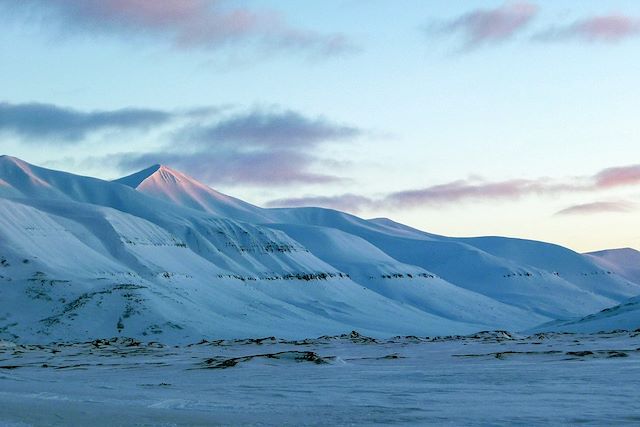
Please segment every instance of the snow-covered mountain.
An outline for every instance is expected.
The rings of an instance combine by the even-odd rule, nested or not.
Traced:
[[[543,331],[548,330],[556,331],[593,333],[602,331],[627,330],[640,330],[640,296],[625,301],[619,304],[585,316],[567,320],[553,321],[534,329]],[[614,273],[635,283],[640,283],[640,252],[631,248],[622,248],[618,249],[611,249],[587,253],[585,256],[607,271]]]
[[[341,333],[354,328],[372,335],[423,335],[468,333],[484,329],[523,330],[545,322],[583,316],[620,303],[640,293],[640,285],[597,264],[593,258],[547,243],[495,237],[463,239],[432,235],[385,219],[366,220],[338,211],[316,208],[264,209],[220,193],[179,172],[157,165],[113,182],[41,168],[7,155],[0,157],[0,338],[27,341],[47,341],[121,335],[179,342],[192,341],[207,337],[239,337],[269,335],[296,337]]]
[[[335,210],[315,208],[264,209],[244,203],[245,218],[253,222],[263,222],[266,226],[292,233],[291,227],[310,226],[304,234],[297,233],[299,241],[306,240],[306,245],[312,245],[311,236],[318,231],[314,227],[337,229],[365,240],[400,262],[424,268],[461,287],[524,307],[552,317],[566,317],[578,312],[588,313],[592,310],[638,294],[638,286],[618,277],[602,277],[611,275],[583,256],[568,249],[547,243],[496,237],[465,239],[454,239],[423,232],[386,219],[366,220]],[[198,195],[196,204],[190,195],[181,203],[172,194],[184,194],[185,182],[190,182],[189,187],[199,186],[209,188],[165,167],[164,172],[175,175],[172,179],[159,179],[155,171],[140,185],[135,187],[141,192],[188,206],[196,205],[206,212],[230,211],[238,200],[209,189],[210,193]],[[508,295],[501,282],[488,287],[488,280],[509,283]],[[569,299],[558,305],[553,299],[560,296]],[[583,305],[590,299],[594,302],[588,306]],[[572,300],[576,300],[575,307],[571,307]],[[545,287],[553,292],[542,291]],[[459,268],[463,259],[464,268]],[[523,300],[515,301],[519,296]]]
[[[233,197],[220,193],[184,174],[162,165],[155,165],[148,168],[113,182],[126,185],[148,195],[169,201],[176,204],[209,213],[219,217],[232,218],[239,221],[254,222],[263,222],[267,219],[263,212],[263,209]]]
[[[581,333],[586,333],[609,332],[619,330],[636,331],[640,331],[640,297],[635,297],[628,300],[623,303],[580,318],[565,320],[553,321],[534,328],[535,331],[551,331]]]
[[[586,255],[602,268],[615,273],[635,283],[640,283],[640,251],[630,248],[619,248],[587,253]]]

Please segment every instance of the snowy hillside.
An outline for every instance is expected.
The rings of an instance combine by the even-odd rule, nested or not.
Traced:
[[[602,310],[583,317],[562,321],[554,321],[542,325],[534,330],[545,330],[593,333],[604,331],[627,330],[633,331],[640,329],[640,296],[628,299],[622,303]],[[640,252],[630,248],[623,248],[619,249],[612,249],[588,253],[584,255],[602,268],[636,283],[640,283]]]
[[[203,184],[179,172],[162,165],[155,165],[132,175],[113,181],[128,186],[146,194],[169,201],[179,205],[199,210],[222,217],[232,218],[239,221],[254,222],[263,222],[267,219],[263,213],[263,209],[237,199],[218,192]]]
[[[364,239],[398,261],[426,269],[452,284],[489,297],[501,302],[519,307],[552,318],[566,318],[588,314],[639,294],[640,287],[616,275],[610,274],[582,255],[556,245],[517,239],[495,238],[458,239],[439,236],[400,226],[391,226],[387,219],[382,225],[379,220],[366,221],[350,215],[326,209],[309,208],[275,210],[274,218],[288,224],[308,224],[338,229]]]
[[[640,283],[640,252],[630,248],[622,248],[620,249],[612,249],[588,253],[586,255],[598,265],[602,268],[613,272],[635,283]]]
[[[553,320],[580,317],[620,303],[640,293],[640,286],[602,267],[591,258],[551,244],[503,238],[454,239],[430,234],[383,219],[369,221],[341,212],[319,208],[263,209],[220,193],[179,172],[158,165],[113,182],[40,168],[6,155],[0,159],[0,339],[27,341],[81,340],[109,336],[153,337],[161,341],[188,342],[207,337],[240,337],[275,335],[286,338],[342,333],[353,328],[374,336],[460,334],[489,329],[523,330]]]
[[[640,297],[635,297],[615,306],[607,308],[599,312],[580,318],[564,321],[555,321],[544,324],[533,329],[537,331],[555,331],[564,332],[587,333],[607,332],[620,330],[633,331],[640,331]]]
[[[459,287],[554,318],[587,314],[640,294],[640,287],[620,277],[609,274],[592,261],[573,251],[551,244],[515,239],[497,238],[454,239],[427,233],[384,219],[367,221],[348,214],[328,209],[314,208],[262,209],[252,205],[245,205],[246,210],[251,212],[253,221],[266,222],[266,226],[285,230],[289,225],[325,227],[339,230],[365,240],[398,262],[420,267]],[[148,175],[136,188],[141,192],[188,206],[194,206],[195,197],[189,196],[182,202],[172,194],[194,193],[182,191],[185,186],[209,188],[168,168],[158,169],[165,174],[175,174],[175,178],[160,178],[157,167],[147,170]],[[198,193],[197,204],[203,210],[210,212],[231,211],[238,201],[209,189],[210,193]],[[304,233],[296,238],[304,239]]]

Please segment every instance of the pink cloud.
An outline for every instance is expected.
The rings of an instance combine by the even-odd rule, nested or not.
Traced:
[[[357,212],[369,208],[380,208],[391,209],[449,205],[471,201],[516,200],[523,197],[534,195],[545,196],[572,193],[591,193],[602,192],[621,187],[640,185],[640,165],[627,166],[605,169],[591,176],[576,177],[561,179],[542,178],[534,179],[518,179],[490,182],[478,178],[462,180],[415,189],[392,192],[378,198],[369,198],[365,196],[350,194],[331,196],[309,196],[301,198],[281,199],[269,203],[270,206],[307,206],[314,205]],[[623,203],[599,202],[594,204],[588,204],[567,208],[567,213],[574,213],[600,210],[621,211],[632,207]]]
[[[640,165],[630,165],[632,166],[617,167],[605,169],[594,176],[596,188],[608,188],[633,185],[640,183]]]
[[[443,32],[462,33],[466,40],[466,47],[473,47],[487,43],[504,41],[512,37],[530,23],[538,13],[538,6],[532,3],[526,2],[517,2],[513,3],[506,3],[497,8],[491,9],[478,9],[465,14],[455,19],[443,27]]]
[[[478,180],[460,180],[452,182],[413,190],[396,191],[379,198],[374,198],[353,194],[346,194],[331,196],[309,196],[274,200],[267,203],[268,207],[299,206],[319,206],[347,211],[356,213],[368,208],[381,208],[390,209],[448,205],[471,200],[511,200],[535,193],[546,193],[567,191],[570,185],[546,182],[546,180],[514,180],[498,182],[486,182]]]
[[[568,207],[557,212],[556,215],[575,215],[604,213],[627,212],[635,211],[635,205],[628,202],[593,202],[591,203],[579,204]]]
[[[339,34],[323,34],[290,25],[280,14],[269,10],[257,10],[244,6],[234,6],[231,2],[224,0],[25,0],[18,2],[0,0],[14,8],[33,6],[35,10],[54,12],[47,16],[47,20],[57,19],[64,30],[76,34],[78,29],[91,34],[102,33],[128,36],[134,35],[158,36],[171,41],[176,47],[213,49],[232,44],[245,43],[250,44],[255,43],[264,48],[284,50],[298,50],[321,55],[331,55],[354,50],[345,37]]]
[[[617,42],[624,39],[640,35],[640,21],[639,19],[620,14],[612,14],[586,18],[565,26],[554,27],[542,32],[535,36],[536,39],[547,41],[557,41],[567,39],[576,38],[591,42]]]
[[[462,180],[444,184],[432,186],[421,189],[395,192],[386,196],[384,202],[409,207],[413,206],[446,204],[460,201],[475,200],[517,199],[523,196],[535,194],[552,194],[575,191],[582,191],[586,189],[585,185],[577,181],[554,181],[547,178],[533,180],[518,179],[494,182],[488,182],[481,180]]]
[[[488,200],[507,199],[511,200],[530,195],[549,195],[565,193],[577,193],[603,191],[616,187],[632,186],[640,184],[640,164],[605,169],[591,176],[560,179],[541,178],[528,180],[524,179],[519,179],[491,182],[487,182],[480,179],[470,180],[461,180],[414,190],[401,191],[388,194],[383,201],[395,203],[401,206],[412,206],[442,204],[470,200]]]
[[[629,17],[622,15],[610,15],[591,18],[577,23],[573,26],[575,32],[583,36],[588,39],[593,40],[614,41],[628,36],[637,34],[640,28],[637,21]]]
[[[167,0],[159,1],[137,0],[109,0],[105,1],[95,0],[86,0],[79,2],[72,0],[49,0],[77,13],[87,18],[94,19],[121,21],[122,23],[139,24],[150,26],[175,25],[188,20],[199,21],[208,7],[206,2],[202,0]]]
[[[444,203],[475,198],[516,198],[521,196],[531,184],[528,182],[519,180],[490,183],[470,183],[469,181],[462,180],[449,183],[432,186],[421,189],[401,191],[389,194],[386,198],[388,202],[405,206],[416,206],[425,204]]]

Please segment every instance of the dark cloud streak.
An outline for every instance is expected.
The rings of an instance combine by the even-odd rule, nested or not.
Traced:
[[[140,109],[130,108],[107,111],[100,111],[84,112],[50,104],[36,103],[14,104],[4,102],[0,104],[0,131],[12,133],[28,141],[47,144],[53,138],[56,142],[79,143],[91,133],[105,129],[130,130],[134,129],[143,130],[166,123],[173,118],[172,114],[164,111],[149,109]]]
[[[255,110],[247,113],[237,114],[226,119],[209,125],[202,125],[186,128],[178,137],[205,144],[242,144],[246,147],[285,147],[302,146],[309,148],[328,141],[350,139],[360,135],[361,131],[353,127],[333,123],[323,118],[309,118],[291,110],[281,111]]]

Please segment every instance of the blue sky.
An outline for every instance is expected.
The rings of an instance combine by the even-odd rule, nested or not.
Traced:
[[[27,0],[20,2],[0,0],[0,82],[0,151],[37,164],[111,179],[160,161],[206,182],[215,188],[260,205],[316,204],[348,210],[364,217],[386,216],[435,233],[458,235],[508,235],[558,242],[579,250],[640,245],[638,211],[640,176],[637,117],[640,101],[637,79],[640,69],[640,3],[633,1],[541,1],[537,2],[368,0],[294,1],[170,0],[155,3],[142,0]]]

